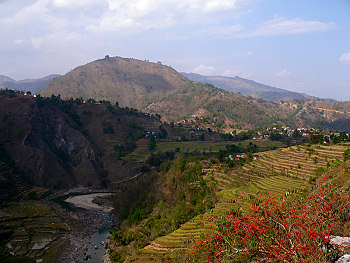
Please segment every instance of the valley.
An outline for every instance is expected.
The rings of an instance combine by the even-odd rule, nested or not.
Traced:
[[[318,186],[334,186],[336,192],[348,197],[350,106],[349,102],[338,102],[305,97],[267,101],[258,96],[246,96],[221,89],[211,84],[191,81],[173,69],[160,63],[108,56],[77,68],[54,79],[37,94],[5,89],[0,91],[0,227],[0,262],[141,262],[178,262],[221,261],[221,255],[230,262],[245,262],[263,259],[274,260],[274,255],[261,251],[250,253],[242,243],[255,242],[253,236],[242,241],[232,240],[240,248],[222,247],[222,252],[206,248],[210,255],[200,249],[220,235],[225,240],[223,220],[255,220],[254,214],[267,199],[277,196],[289,205],[303,199],[307,203],[312,199]],[[346,201],[338,212],[342,215],[327,233],[342,236],[349,236],[347,210],[350,205]],[[325,237],[315,234],[316,239],[330,247],[330,252],[318,255],[326,262],[332,262],[344,254],[339,248],[325,241]]]
[[[0,263],[290,263],[350,263],[350,1],[252,0],[77,0],[38,0],[20,1],[0,0]]]
[[[222,216],[233,211],[249,212],[249,206],[247,201],[257,194],[266,193],[274,194],[295,195],[307,192],[315,183],[318,177],[327,170],[327,167],[335,165],[342,158],[344,150],[348,149],[349,145],[335,146],[336,147],[315,145],[310,147],[302,146],[297,146],[259,153],[258,158],[239,168],[233,169],[229,169],[227,165],[222,163],[214,165],[204,162],[202,171],[204,179],[210,184],[214,184],[217,190],[218,200],[213,209],[183,224],[175,231],[169,234],[156,239],[130,259],[130,262],[160,262],[169,258],[177,258],[179,251],[185,250],[193,243],[206,236],[213,234],[212,224],[215,224],[213,218]]]

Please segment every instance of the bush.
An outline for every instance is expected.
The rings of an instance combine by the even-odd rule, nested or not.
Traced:
[[[314,174],[317,176],[319,176],[323,174],[326,170],[324,167],[317,167],[316,169],[315,167]]]
[[[30,192],[29,192],[27,196],[29,198],[27,199],[32,199],[32,200],[36,198],[37,194],[37,192],[36,191],[32,191]]]
[[[344,151],[343,155],[344,161],[346,161],[350,159],[350,149],[348,149]]]
[[[341,161],[338,159],[334,160],[331,164],[330,162],[330,167],[339,167],[337,166],[341,165]]]
[[[110,250],[110,258],[111,262],[115,263],[124,262],[124,261],[126,257],[126,250],[124,249],[121,249],[117,250],[113,250],[115,251]]]
[[[214,229],[214,234],[197,242],[193,247],[192,254],[188,254],[188,261],[201,262],[205,261],[214,262],[243,262],[260,261],[269,262],[273,261],[282,262],[323,262],[335,260],[341,247],[333,245],[334,250],[330,253],[323,249],[331,247],[329,237],[332,233],[333,228],[349,219],[350,199],[327,187],[320,185],[318,191],[304,200],[300,198],[288,199],[283,196],[259,195],[251,207],[250,213],[233,213],[223,216],[213,215],[209,222],[202,222]]]

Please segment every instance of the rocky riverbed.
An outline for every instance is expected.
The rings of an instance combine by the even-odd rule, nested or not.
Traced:
[[[75,196],[67,199],[69,203],[73,204],[78,207],[72,211],[66,211],[65,218],[70,226],[71,230],[67,236],[65,245],[61,249],[59,253],[58,262],[66,263],[79,262],[91,262],[95,263],[104,262],[103,255],[105,253],[107,245],[102,241],[103,245],[94,244],[93,236],[101,230],[102,228],[111,227],[115,221],[115,219],[111,211],[112,209],[106,205],[100,206],[94,203],[93,199],[98,197],[110,195],[105,193],[101,194],[95,194]],[[108,263],[108,257],[105,258]]]

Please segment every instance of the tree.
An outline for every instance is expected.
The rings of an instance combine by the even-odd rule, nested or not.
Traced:
[[[251,212],[243,212],[238,209],[232,210],[230,214],[222,215],[212,215],[210,221],[205,221],[201,223],[213,229],[213,234],[196,242],[190,255],[188,254],[187,262],[255,262],[259,261],[268,262],[332,262],[344,246],[330,245],[329,237],[334,227],[338,227],[347,220],[346,215],[349,208],[349,197],[341,194],[337,191],[325,186],[320,185],[319,189],[304,199],[274,195],[258,194],[252,204],[249,204]],[[331,254],[321,248],[331,247],[335,250]]]
[[[151,137],[151,141],[148,145],[148,149],[151,151],[154,151],[156,148],[156,142],[154,137]]]
[[[345,161],[349,160],[350,158],[350,149],[346,149],[348,150],[345,150],[343,154],[344,160]]]

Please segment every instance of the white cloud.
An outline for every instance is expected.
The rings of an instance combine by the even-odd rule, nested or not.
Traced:
[[[339,60],[341,63],[350,64],[350,52],[346,53],[345,53],[340,56]]]
[[[71,20],[69,19],[56,16],[50,11],[49,4],[49,0],[38,0],[33,3],[20,9],[14,14],[10,14],[6,17],[0,20],[0,25],[3,24],[9,27],[26,28],[26,31],[23,33],[28,33],[32,30],[39,33],[45,29],[50,27],[50,30],[59,30],[66,27],[70,24]]]
[[[276,74],[277,77],[286,77],[291,75],[292,73],[288,71],[285,69],[283,69],[283,70],[277,73]]]
[[[93,3],[101,2],[102,1],[94,0],[73,0],[75,1],[69,0],[52,0],[51,3],[54,6],[58,8],[78,8],[85,7]]]
[[[236,9],[241,9],[250,4],[251,1],[233,0],[185,0],[181,1],[175,0],[161,0],[163,1],[155,0],[105,0],[108,2],[110,10],[118,10],[131,11],[131,9],[137,9],[134,11],[138,12],[149,13],[150,10],[166,8],[173,7],[172,11],[176,12],[177,11],[195,10],[199,12],[205,12],[209,13],[222,11],[226,11]]]
[[[335,28],[335,23],[325,23],[317,21],[307,21],[300,18],[289,19],[282,19],[278,18],[280,19],[275,19],[265,22],[254,31],[247,35],[251,37],[258,36],[269,36],[288,35],[301,34],[320,31],[327,31]]]
[[[86,26],[87,30],[98,32],[113,31],[120,31],[129,32],[151,29],[158,29],[169,28],[178,25],[197,25],[210,24],[214,22],[222,21],[226,17],[233,17],[247,9],[251,4],[252,0],[247,1],[241,0],[185,0],[181,1],[175,0],[165,0],[161,1],[157,0],[106,0],[108,3],[109,10],[99,19],[93,23]]]
[[[13,40],[13,42],[15,45],[19,45],[23,43],[25,41],[22,39],[17,39]]]
[[[243,31],[244,27],[241,25],[232,25],[228,26],[221,26],[209,27],[205,29],[199,31],[195,33],[195,35],[200,36],[211,36],[228,37],[232,37],[238,33],[238,34]]]
[[[246,57],[250,57],[254,55],[255,54],[251,51],[249,51],[243,52],[234,51],[230,53],[230,56],[233,58]]]
[[[199,65],[192,70],[192,72],[202,75],[211,75],[216,73],[217,71],[215,67],[211,66],[206,66],[202,64]]]
[[[43,38],[37,38],[33,37],[32,39],[31,37],[31,43],[33,47],[33,48],[38,49],[42,46],[43,40]]]
[[[318,21],[309,21],[301,19],[302,18],[286,19],[279,18],[277,19],[270,20],[261,24],[254,29],[248,29],[239,24],[235,25],[210,27],[201,30],[195,33],[195,36],[215,36],[231,38],[243,38],[263,36],[273,36],[290,35],[303,34],[315,32],[322,32],[331,30],[336,28],[336,24],[331,22],[325,23]]]

